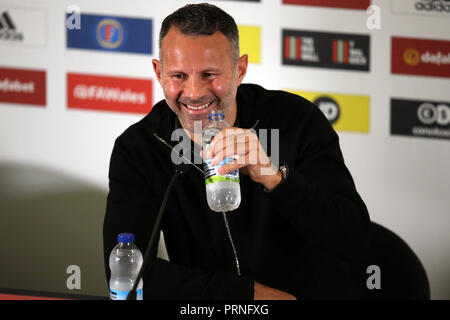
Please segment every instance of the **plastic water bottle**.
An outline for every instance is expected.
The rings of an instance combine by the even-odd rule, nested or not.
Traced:
[[[118,235],[118,244],[113,249],[109,258],[109,266],[111,271],[110,286],[110,296],[111,300],[126,300],[128,294],[132,288],[143,262],[143,258],[142,254],[138,248],[134,243],[134,235],[130,233],[122,233]],[[143,281],[141,279],[137,287],[136,297],[138,301],[143,299]]]
[[[211,210],[218,212],[224,212],[234,210],[240,206],[241,196],[239,180],[239,170],[237,169],[232,171],[225,175],[218,174],[217,169],[226,164],[228,164],[234,161],[234,158],[228,157],[218,164],[214,166],[211,163],[212,159],[204,159],[203,162],[205,178],[207,199],[208,204]],[[202,143],[204,151],[203,152],[207,151],[213,137],[219,133],[223,129],[230,126],[225,120],[224,114],[219,112],[214,112],[207,117],[209,121],[202,133]]]

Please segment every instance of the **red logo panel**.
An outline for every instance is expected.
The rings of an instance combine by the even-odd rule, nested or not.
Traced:
[[[68,108],[85,109],[122,112],[139,113],[145,114],[149,113],[152,107],[152,81],[149,79],[140,79],[116,77],[92,75],[72,73],[67,73],[67,80]]]
[[[371,4],[371,0],[283,0],[283,4],[293,4],[311,6],[330,7],[334,8],[355,9],[366,10]]]
[[[400,74],[417,75],[441,77],[450,77],[450,41],[420,39],[410,38],[392,37],[391,45],[392,49],[392,55],[391,72],[394,74]]]
[[[46,105],[46,71],[6,68],[0,68],[0,102],[37,105],[42,106]]]

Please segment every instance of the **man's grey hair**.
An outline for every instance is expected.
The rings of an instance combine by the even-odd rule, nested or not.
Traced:
[[[161,49],[162,41],[172,26],[173,26],[180,30],[183,34],[190,35],[211,35],[218,31],[220,32],[230,41],[232,49],[232,60],[235,65],[239,58],[239,37],[237,25],[232,17],[224,11],[218,7],[207,3],[201,3],[199,4],[189,4],[177,10],[165,18],[162,24],[159,36],[160,58],[162,60]]]

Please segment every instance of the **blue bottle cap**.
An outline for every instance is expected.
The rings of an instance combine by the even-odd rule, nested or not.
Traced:
[[[210,114],[208,117],[209,120],[213,119],[212,118],[212,117],[217,116],[224,118],[224,114],[222,113],[213,113],[215,114]]]
[[[121,243],[130,242],[134,242],[134,234],[130,233],[120,233],[118,236],[118,242],[123,242]]]

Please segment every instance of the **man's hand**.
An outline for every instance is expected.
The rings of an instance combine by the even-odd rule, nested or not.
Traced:
[[[224,129],[213,138],[208,150],[202,150],[201,156],[206,159],[213,158],[212,164],[216,165],[226,158],[235,158],[233,162],[222,166],[219,170],[219,174],[223,175],[233,170],[240,169],[241,173],[248,174],[253,181],[263,184],[269,191],[281,182],[282,178],[281,174],[275,166],[271,162],[260,143],[256,134],[250,130],[234,127],[230,127]]]
[[[269,287],[268,287],[257,282],[254,282],[254,300],[297,300],[296,297],[288,293]]]

